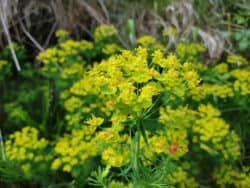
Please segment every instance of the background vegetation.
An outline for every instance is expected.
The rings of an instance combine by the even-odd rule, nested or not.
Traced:
[[[250,37],[250,2],[246,0],[211,0],[207,1],[197,0],[184,1],[160,0],[119,1],[113,0],[90,0],[14,1],[0,0],[0,73],[0,144],[1,148],[0,173],[0,187],[7,187],[178,187],[229,187],[244,188],[250,186],[250,128],[250,67],[249,63]]]

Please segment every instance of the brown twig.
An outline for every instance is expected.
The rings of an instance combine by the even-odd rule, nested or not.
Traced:
[[[19,19],[19,21],[21,28],[26,36],[30,39],[37,48],[38,49],[41,51],[44,51],[44,49],[35,39],[28,31],[25,27],[24,24],[23,24],[21,19]]]
[[[6,0],[1,0],[0,3],[0,17],[3,29],[7,39],[7,41],[9,45],[10,50],[13,58],[13,60],[15,64],[17,71],[21,71],[21,68],[15,52],[12,42],[10,34],[8,28],[7,17],[6,13],[5,9],[6,10],[8,5],[8,1]]]
[[[79,4],[80,4],[85,7],[90,16],[94,18],[98,23],[99,24],[105,24],[106,22],[102,15],[99,14],[96,10],[83,0],[78,0]]]

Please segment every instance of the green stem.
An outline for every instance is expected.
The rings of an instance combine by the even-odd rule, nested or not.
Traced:
[[[135,136],[135,148],[134,152],[135,156],[134,161],[134,166],[133,164],[135,172],[138,173],[138,164],[140,152],[139,153],[140,145],[140,133],[139,129],[138,129]]]

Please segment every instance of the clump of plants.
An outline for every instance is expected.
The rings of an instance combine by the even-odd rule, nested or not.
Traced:
[[[170,52],[164,52],[164,45],[159,42],[151,36],[143,36],[137,39],[137,47],[129,49],[125,49],[117,38],[117,31],[113,26],[106,25],[96,28],[94,41],[75,41],[68,38],[65,31],[58,31],[58,45],[50,48],[38,55],[36,59],[43,64],[38,70],[29,69],[29,72],[36,71],[40,78],[35,84],[41,84],[34,92],[39,91],[40,87],[45,89],[49,100],[45,117],[43,107],[37,110],[41,113],[37,117],[44,117],[42,125],[30,120],[34,118],[27,112],[20,125],[11,131],[11,120],[7,120],[3,129],[3,133],[7,130],[12,133],[5,135],[4,147],[6,158],[1,160],[3,164],[17,163],[9,169],[19,169],[24,175],[18,178],[14,176],[6,176],[6,172],[0,170],[0,175],[9,178],[3,179],[10,183],[31,182],[33,179],[38,186],[103,187],[143,187],[198,187],[202,186],[223,187],[247,187],[250,181],[249,174],[249,163],[244,159],[250,134],[247,130],[250,112],[248,108],[250,101],[250,69],[249,62],[243,57],[239,55],[232,55],[227,57],[224,62],[213,66],[204,66],[203,59],[204,47],[196,43],[179,43],[175,50]],[[15,103],[15,108],[8,102],[5,109],[8,118],[18,116],[17,108],[29,109],[36,108],[36,103]],[[0,70],[11,64],[4,60]],[[39,95],[35,95],[34,100],[40,101]],[[7,92],[15,92],[10,88]],[[23,78],[29,78],[27,73]],[[2,95],[9,95],[5,91]]]

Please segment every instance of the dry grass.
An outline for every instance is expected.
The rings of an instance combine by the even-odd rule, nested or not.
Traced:
[[[35,0],[0,0],[2,11],[1,15],[5,15],[5,21],[0,26],[0,47],[4,46],[11,41],[7,38],[27,45],[35,49],[35,53],[44,49],[54,42],[54,33],[58,28],[62,28],[68,30],[74,38],[79,39],[84,37],[91,38],[91,32],[97,25],[104,24],[113,24],[120,30],[121,38],[126,41],[126,23],[128,19],[132,18],[135,22],[137,34],[149,34],[160,38],[163,27],[166,29],[173,27],[178,31],[178,35],[168,35],[169,39],[166,48],[173,47],[178,41],[189,38],[192,38],[193,32],[199,28],[197,34],[197,39],[202,42],[207,47],[209,58],[216,59],[220,58],[222,53],[228,50],[229,43],[228,42],[220,30],[209,26],[196,26],[200,18],[194,7],[194,0],[181,0],[173,1],[169,0],[170,4],[168,4],[164,7],[153,6],[146,6],[146,0],[134,1],[128,0],[124,1],[110,0],[106,1],[102,0]],[[214,6],[212,10],[216,12],[218,7]],[[8,29],[4,33],[4,24]],[[216,4],[213,0],[208,3]]]

